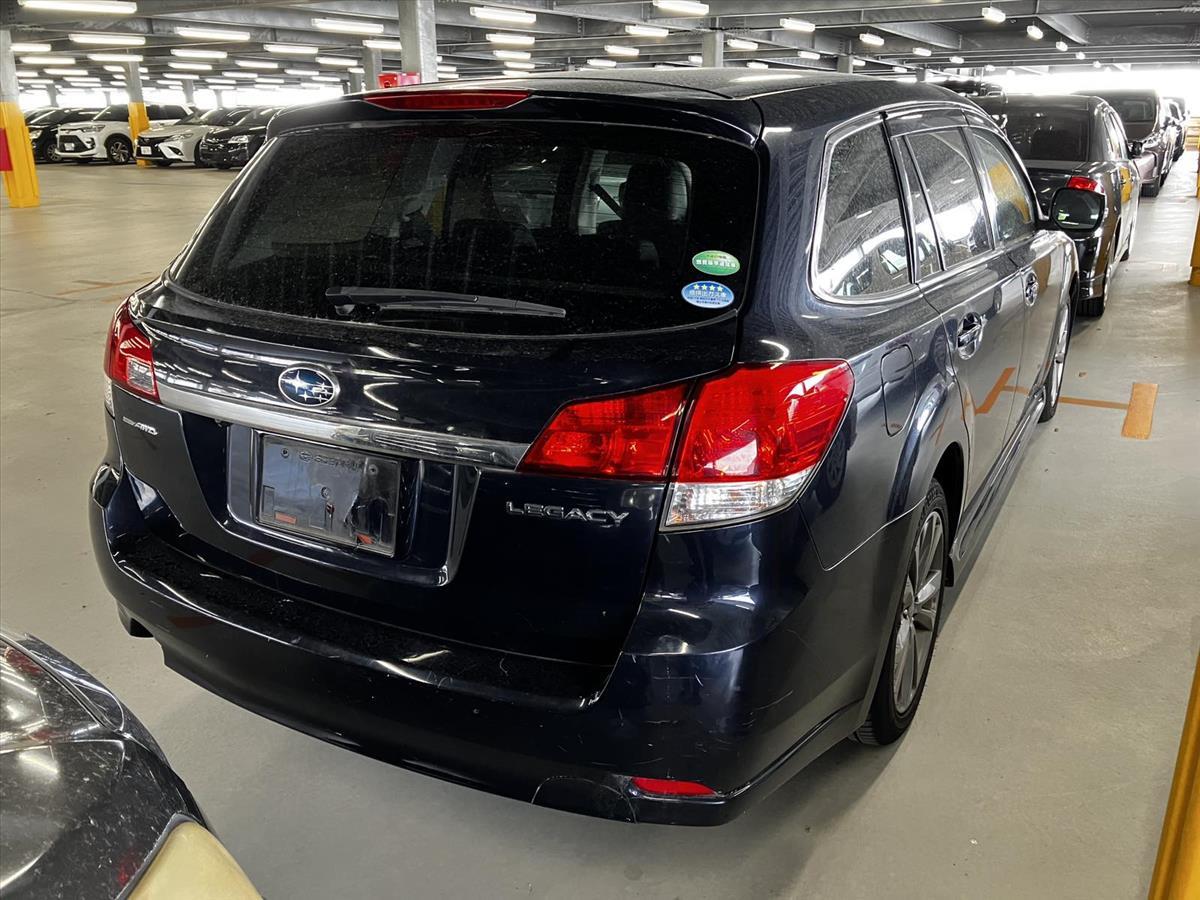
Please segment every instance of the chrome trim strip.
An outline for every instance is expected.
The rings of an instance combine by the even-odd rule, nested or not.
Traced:
[[[528,448],[528,444],[439,434],[391,425],[363,424],[321,416],[307,416],[246,403],[232,401],[173,387],[160,381],[158,386],[160,401],[167,407],[253,428],[258,430],[351,448],[363,448],[450,463],[466,463],[488,468],[514,470]]]

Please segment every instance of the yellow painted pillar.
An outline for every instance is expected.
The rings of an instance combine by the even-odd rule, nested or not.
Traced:
[[[7,29],[0,29],[0,126],[6,146],[6,155],[11,164],[11,171],[3,171],[4,190],[10,206],[17,208],[38,206],[40,202],[39,188],[29,135],[19,106],[15,62],[11,46],[11,32]]]
[[[1200,286],[1200,214],[1197,215],[1197,226],[1191,258],[1191,275],[1188,283],[1193,286]]]
[[[126,64],[127,73],[126,80],[126,85],[129,98],[128,108],[130,132],[133,154],[137,152],[137,142],[139,134],[149,129],[149,122],[143,95],[139,63],[135,61]],[[137,166],[145,168],[151,165],[150,160],[136,159]]]
[[[1185,716],[1178,757],[1164,820],[1161,839],[1148,900],[1194,900],[1200,896],[1200,656],[1198,656],[1189,702]]]

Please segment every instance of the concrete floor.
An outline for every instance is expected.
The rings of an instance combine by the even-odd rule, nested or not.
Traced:
[[[1122,411],[1065,404],[1051,425],[1041,428],[981,557],[947,619],[920,715],[907,739],[884,751],[843,743],[742,819],[717,830],[630,826],[529,807],[368,760],[263,720],[195,687],[163,666],[155,643],[125,636],[93,564],[84,520],[85,486],[101,453],[101,336],[116,301],[167,264],[232,175],[215,171],[61,166],[42,169],[42,207],[0,213],[0,337],[2,525],[0,529],[0,617],[7,628],[37,633],[85,666],[123,697],[158,738],[235,856],[267,897],[538,897],[1075,898],[1145,897],[1200,633],[1200,294],[1185,286],[1198,203],[1188,193],[1197,159],[1189,153],[1159,199],[1145,200],[1133,258],[1118,274],[1108,314],[1077,326],[1064,393],[1072,397],[1125,402],[1135,381],[1160,385],[1150,440],[1122,438]]]

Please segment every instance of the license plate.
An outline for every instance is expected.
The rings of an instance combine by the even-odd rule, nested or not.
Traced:
[[[342,546],[353,547],[378,554],[392,555],[395,549],[401,462],[387,457],[335,448],[300,440],[264,434],[259,436],[259,471],[256,519],[263,526]]]
[[[139,154],[142,156],[151,156],[153,151],[151,147],[143,146],[139,148]]]
[[[65,139],[60,142],[63,149],[70,151],[75,151],[79,143],[73,139]]]

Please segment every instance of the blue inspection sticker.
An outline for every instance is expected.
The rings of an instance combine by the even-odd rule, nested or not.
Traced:
[[[685,301],[694,306],[705,308],[721,308],[729,306],[734,300],[734,293],[723,284],[712,281],[697,281],[689,284],[682,288],[681,295]]]

